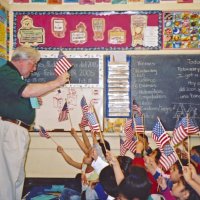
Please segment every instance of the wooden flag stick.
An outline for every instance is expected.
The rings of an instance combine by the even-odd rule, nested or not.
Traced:
[[[189,115],[187,112],[187,128],[188,142],[188,162],[190,165],[191,160],[190,162],[190,142],[189,129]]]
[[[72,129],[73,127],[71,117],[69,109],[69,106],[68,108],[68,114],[71,127]],[[68,106],[68,102],[66,98],[67,107]]]
[[[69,117],[71,128],[73,128],[72,122],[70,114],[70,112],[68,113],[69,115]]]
[[[136,124],[134,116],[133,117],[134,128],[137,140],[139,140],[138,137],[137,129],[136,128]]]
[[[176,157],[180,164],[183,169],[182,161],[181,163],[181,161],[174,148],[175,147],[171,144],[171,140],[170,143],[169,141],[170,145],[175,153]],[[159,117],[157,117],[157,118],[161,125],[163,129],[164,130],[165,130],[161,122]]]
[[[101,129],[99,121],[98,116],[94,107],[94,105],[92,105],[93,110],[96,117],[97,121],[99,125],[100,135],[100,137],[103,143],[105,150],[108,150],[106,148],[104,139],[101,132]]]
[[[142,114],[142,123],[144,127],[144,135],[145,133],[145,121],[144,114]]]
[[[145,129],[145,127],[144,122],[145,124],[144,118],[144,114],[142,114],[142,123],[144,127],[143,138],[144,149],[146,149],[145,143],[146,144],[144,141]]]
[[[51,137],[49,138],[58,146],[59,146],[57,142]]]
[[[70,114],[70,111],[69,113],[69,117],[71,128],[73,128],[72,122]],[[71,84],[69,79],[69,85],[70,94],[72,94],[71,85],[70,84]],[[68,106],[68,103],[66,99],[67,104]],[[68,109],[69,109],[69,108],[68,107]]]

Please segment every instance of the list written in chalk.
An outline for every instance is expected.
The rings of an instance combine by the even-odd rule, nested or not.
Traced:
[[[195,119],[198,125],[200,125],[200,59],[199,55],[136,55],[132,56],[131,69],[131,96],[135,98],[137,102],[141,107],[144,114],[145,120],[145,128],[151,131],[158,115],[159,119],[160,118],[166,130],[173,130],[175,126],[177,120],[180,116],[184,116],[188,113],[190,117]]]
[[[70,83],[73,84],[99,84],[99,68],[100,70],[99,63],[99,58],[69,58],[68,60],[74,65],[69,71],[71,79],[70,78]],[[54,72],[54,67],[57,60],[57,58],[42,58],[38,65],[37,71],[32,74],[27,80],[27,82],[44,82],[49,81],[55,79],[56,76]]]

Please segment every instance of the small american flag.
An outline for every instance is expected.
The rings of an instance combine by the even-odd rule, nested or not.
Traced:
[[[97,121],[95,114],[91,112],[87,112],[86,115],[88,120],[88,124],[90,128],[92,133],[96,133],[94,132],[99,133],[100,131],[100,126],[98,122]]]
[[[71,64],[67,58],[63,53],[61,50],[59,53],[57,62],[55,64],[54,70],[55,72],[58,76],[69,70],[73,65]]]
[[[188,121],[188,123],[186,127],[186,130],[189,135],[198,133],[199,131],[199,127],[197,125],[195,120],[191,118],[189,118]]]
[[[170,169],[170,168],[177,160],[176,154],[173,149],[170,145],[171,144],[166,144],[161,150],[161,157],[159,161],[161,165],[165,168],[166,171]]]
[[[132,105],[132,109],[133,113],[137,113],[140,117],[142,115],[141,108],[138,104],[137,104],[135,99],[133,99]]]
[[[134,126],[132,118],[128,118],[130,119],[127,119],[126,124],[125,122],[124,132],[126,136],[126,139],[131,140],[134,134],[134,129],[133,131]]]
[[[87,112],[88,112],[89,108],[86,101],[86,98],[83,96],[81,100],[81,101],[80,105],[81,103],[81,107],[83,114]]]
[[[80,125],[82,128],[86,127],[90,124],[88,124],[88,120],[86,115],[85,113],[82,117]]]
[[[69,111],[68,106],[66,101],[59,115],[58,121],[60,122],[68,119],[68,115]]]
[[[39,135],[42,137],[44,137],[48,139],[51,137],[47,131],[46,131],[44,127],[40,126],[39,127]]]
[[[81,127],[85,127],[89,125],[88,122],[87,115],[87,111],[88,113],[89,108],[86,101],[86,98],[83,96],[80,103],[83,115],[81,121],[80,125]]]
[[[175,128],[173,132],[172,144],[175,145],[179,144],[181,142],[187,137],[189,136],[187,135],[195,134],[199,131],[199,127],[197,126],[195,121],[194,120],[194,119],[189,118],[187,121],[187,117],[183,117],[183,118],[179,120],[176,124]]]
[[[154,140],[154,141],[158,142],[158,140],[161,145],[161,147],[165,145],[166,143],[170,141],[170,138],[164,129],[160,121],[158,119],[157,121],[153,128],[152,133],[152,137]]]
[[[124,142],[121,135],[120,136],[120,155],[123,156],[125,155],[128,149],[125,148],[124,143]]]
[[[125,139],[127,140],[125,140],[123,145],[125,149],[126,148],[128,150],[129,150],[134,154],[136,150],[137,139],[134,137],[133,136],[131,140]]]
[[[187,125],[186,117],[185,117],[181,119],[176,123],[175,128],[173,132],[173,136],[171,140],[172,144],[172,145],[176,145],[183,141],[187,136],[188,138],[188,135],[186,131],[185,132],[185,128]]]
[[[135,129],[136,127],[136,132],[139,133],[144,133],[143,117],[142,116],[138,116],[134,118],[135,120],[135,127],[136,125]]]

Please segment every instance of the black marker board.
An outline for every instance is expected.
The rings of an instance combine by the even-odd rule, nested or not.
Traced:
[[[69,71],[69,72],[71,76],[70,83],[73,84],[99,84],[99,58],[68,58],[69,61],[74,65]],[[32,73],[32,74],[27,80],[27,82],[46,82],[55,79],[56,76],[54,70],[55,63],[57,60],[57,58],[42,58],[40,62],[38,64],[38,68],[36,72]]]
[[[135,97],[136,101],[141,107],[145,117],[145,124],[146,130],[152,130],[156,120],[157,116],[160,118],[166,130],[173,130],[175,126],[178,116],[186,116],[187,113],[189,113],[190,117],[195,119],[199,127],[200,125],[200,55],[137,55],[131,56],[131,94],[132,98]]]

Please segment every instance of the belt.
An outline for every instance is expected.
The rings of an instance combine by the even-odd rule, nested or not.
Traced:
[[[10,122],[18,125],[28,130],[29,130],[31,126],[19,120],[10,119],[3,117],[1,117],[1,120]]]

